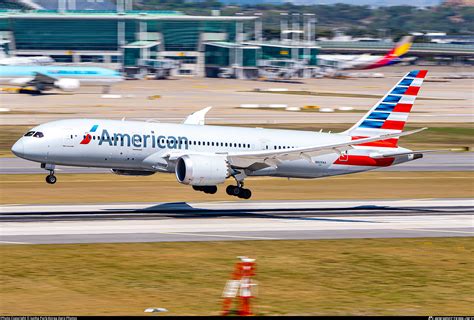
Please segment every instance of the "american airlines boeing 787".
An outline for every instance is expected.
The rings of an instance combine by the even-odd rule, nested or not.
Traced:
[[[175,173],[178,182],[192,186],[194,190],[212,194],[217,192],[217,185],[224,183],[227,178],[234,177],[236,185],[227,186],[226,193],[245,199],[251,198],[251,191],[243,187],[245,178],[249,176],[262,176],[308,178],[316,178],[360,172],[393,165],[421,158],[426,151],[414,151],[398,146],[398,138],[424,130],[402,131],[427,71],[417,70],[408,73],[361,119],[349,129],[340,133],[331,133],[217,126],[204,125],[205,114],[210,107],[189,115],[182,124],[178,124],[90,119],[78,119],[54,121],[40,125],[30,130],[13,145],[12,152],[19,157],[41,163],[41,167],[51,172],[45,179],[50,185],[55,183],[54,169],[56,165],[110,168],[113,173],[124,175],[151,175],[157,172]]]

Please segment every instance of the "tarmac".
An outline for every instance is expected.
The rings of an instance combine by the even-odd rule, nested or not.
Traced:
[[[397,165],[385,168],[378,169],[376,170],[389,171],[474,171],[474,153],[470,152],[456,152],[452,153],[426,153],[423,158],[418,160]],[[29,161],[19,158],[0,158],[0,174],[46,174],[47,172],[43,169],[41,169],[39,163]],[[85,168],[79,167],[57,166],[56,170],[58,174],[65,173],[110,173],[111,170],[99,168]]]
[[[422,199],[416,200],[315,201],[264,201],[230,202],[111,204],[91,205],[60,205],[6,206],[0,207],[0,244],[37,244],[137,242],[205,241],[316,239],[395,238],[438,237],[459,237],[474,236],[474,199]]]
[[[221,124],[328,123],[355,123],[368,110],[410,70],[425,67],[429,72],[410,117],[410,123],[474,122],[473,112],[472,79],[452,79],[453,75],[474,71],[474,67],[420,66],[397,66],[382,68],[379,73],[383,73],[385,78],[313,79],[305,79],[282,82],[259,81],[189,77],[174,77],[168,80],[135,80],[125,81],[112,88],[112,93],[120,97],[113,99],[103,98],[101,88],[85,87],[74,93],[66,93],[58,91],[48,92],[43,95],[15,94],[11,93],[0,94],[1,105],[11,111],[2,113],[3,123],[11,125],[33,125],[59,119],[74,118],[92,118],[156,120],[164,122],[181,122],[188,114],[209,106],[214,106],[207,116],[208,123]],[[239,108],[241,104],[284,104],[290,107],[316,106],[336,109],[333,113],[246,109]],[[285,89],[289,91],[315,91],[318,95],[259,93],[254,90],[264,91],[270,89]],[[352,107],[355,111],[348,112],[336,111],[340,107]]]

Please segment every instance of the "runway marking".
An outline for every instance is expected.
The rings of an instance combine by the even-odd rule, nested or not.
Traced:
[[[286,216],[282,216],[277,218],[273,218],[271,219],[275,221],[288,220],[294,220],[298,221],[302,220],[313,221],[337,222],[349,222],[370,223],[383,223],[379,221],[362,220],[342,219],[334,218],[314,217],[296,217]]]
[[[450,233],[454,233],[469,234],[474,235],[474,232],[462,231],[458,231],[454,230],[452,231],[446,230],[428,229],[407,228],[406,228],[399,228],[391,230],[400,230],[419,231],[433,232]]]
[[[32,243],[23,242],[19,242],[5,241],[1,241],[0,239],[0,243],[9,244],[30,244]]]
[[[278,240],[278,238],[265,237],[251,236],[243,236],[227,235],[223,235],[203,234],[197,233],[177,232],[156,232],[159,234],[181,235],[199,236],[204,237],[208,236],[210,237],[214,237],[233,238],[240,238],[253,239],[272,240]]]

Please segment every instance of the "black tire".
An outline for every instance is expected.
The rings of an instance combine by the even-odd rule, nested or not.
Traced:
[[[206,188],[205,186],[204,192],[210,194],[215,194],[217,191],[217,186],[207,186]]]
[[[230,185],[226,187],[226,193],[229,195],[234,195],[234,188],[237,188],[235,187],[236,186]]]
[[[193,184],[192,188],[196,191],[202,191],[202,188],[199,186],[194,186]]]
[[[233,191],[232,189],[232,193],[231,195],[235,196],[240,197],[242,190],[242,188],[236,187],[234,185]]]
[[[57,178],[53,175],[50,175],[46,176],[46,182],[49,184],[55,184],[57,180]]]
[[[246,189],[242,189],[241,192],[241,198],[246,199],[250,199],[252,194],[251,191],[252,190]]]

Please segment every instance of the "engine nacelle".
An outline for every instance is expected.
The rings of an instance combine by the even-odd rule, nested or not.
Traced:
[[[60,79],[56,81],[55,81],[54,85],[60,89],[64,91],[72,91],[76,90],[80,87],[80,83],[79,80],[75,79]]]
[[[223,183],[230,175],[230,169],[225,157],[219,156],[189,155],[184,155],[178,159],[175,169],[176,177],[179,183],[196,186],[211,186]]]
[[[111,169],[112,173],[119,175],[134,176],[147,176],[155,174],[155,172],[154,171],[150,171],[132,170],[115,169]]]

